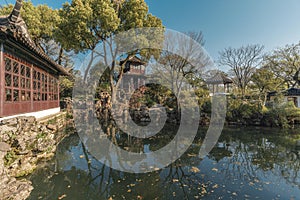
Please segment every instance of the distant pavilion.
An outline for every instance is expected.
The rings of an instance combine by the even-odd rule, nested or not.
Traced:
[[[210,92],[210,96],[221,94],[229,94],[231,91],[233,81],[228,77],[225,74],[221,73],[217,73],[212,77],[208,79],[205,81],[209,88]]]
[[[123,77],[121,81],[120,88],[124,90],[126,92],[131,92],[140,87],[144,85],[145,85],[146,80],[145,71],[145,67],[146,63],[136,56],[133,57],[127,61],[126,60]],[[123,65],[125,61],[121,61],[119,65]]]

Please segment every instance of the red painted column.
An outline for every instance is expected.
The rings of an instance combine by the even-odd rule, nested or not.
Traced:
[[[58,101],[57,99],[58,103],[58,107],[60,107],[60,81],[58,76],[57,83],[57,91]]]
[[[34,98],[33,93],[34,95],[33,88],[33,67],[34,69],[33,64],[31,64],[30,69],[30,78],[31,82],[30,87],[31,85],[30,89],[31,93],[30,91],[31,95],[31,112],[35,111],[34,108]]]
[[[3,106],[5,99],[5,88],[4,90],[5,84],[5,68],[3,51],[4,51],[3,43],[1,43],[0,56],[0,117],[3,116]]]
[[[46,91],[47,89],[46,96],[47,96],[46,99],[47,105],[47,109],[49,109],[51,105],[50,99],[49,96],[50,91],[49,93],[49,88],[50,80],[49,82],[50,78],[50,73],[47,72],[45,73],[47,77],[46,83],[47,85]]]

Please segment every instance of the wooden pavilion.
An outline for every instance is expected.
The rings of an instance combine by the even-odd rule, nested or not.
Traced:
[[[62,67],[49,58],[42,49],[35,44],[30,37],[27,30],[26,24],[20,16],[20,10],[22,6],[22,0],[17,0],[12,13],[8,16],[1,16],[0,19],[0,97],[0,117],[4,117],[9,116],[48,110],[55,109],[59,109],[59,75],[68,75],[68,72]]]
[[[210,78],[205,81],[207,84],[210,90],[210,96],[221,94],[229,94],[231,91],[231,85],[233,82],[231,79],[224,74],[220,72],[221,73],[217,73],[212,77]]]

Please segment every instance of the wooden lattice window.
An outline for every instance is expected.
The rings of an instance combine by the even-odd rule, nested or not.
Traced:
[[[8,56],[5,56],[4,60],[5,62],[5,101],[8,102],[31,101],[31,72],[30,67]]]
[[[8,102],[31,101],[32,98],[35,101],[51,101],[58,100],[59,97],[58,82],[57,78],[48,74],[47,72],[40,69],[36,67],[31,68],[30,66],[25,63],[19,61],[8,55],[5,55],[4,59],[5,67],[4,77],[5,84],[4,88],[5,94],[5,101]]]

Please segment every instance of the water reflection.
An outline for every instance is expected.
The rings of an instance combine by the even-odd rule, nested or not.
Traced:
[[[56,158],[50,163],[41,168],[28,178],[34,183],[34,189],[29,199],[195,199],[199,198],[204,199],[297,199],[300,194],[300,177],[299,172],[300,168],[299,149],[295,146],[296,140],[300,138],[299,134],[284,133],[276,129],[255,129],[251,128],[231,129],[226,128],[223,132],[218,143],[208,156],[201,160],[197,157],[202,141],[205,130],[200,130],[193,144],[183,156],[174,163],[161,170],[144,174],[130,174],[111,169],[94,159],[86,150],[76,135],[72,135],[64,140],[58,148]],[[113,133],[108,137],[125,150],[136,152],[146,152],[155,150],[160,148],[172,139],[173,135],[166,130],[165,134],[143,140],[131,137],[118,132]]]

